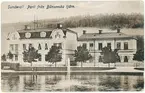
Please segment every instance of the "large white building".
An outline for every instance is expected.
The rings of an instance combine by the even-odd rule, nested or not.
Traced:
[[[62,28],[60,24],[59,26],[61,27],[57,27],[56,29],[29,29],[29,27],[27,26],[25,26],[25,29],[14,32],[8,35],[9,52],[10,51],[13,55],[14,53],[13,61],[19,62],[21,63],[25,62],[23,60],[23,52],[31,46],[33,46],[37,51],[38,49],[38,54],[39,52],[41,56],[38,60],[38,62],[44,63],[46,62],[45,57],[45,56],[48,52],[52,45],[60,46],[61,48],[62,57],[62,61],[58,63],[65,64],[67,58],[73,59],[72,58],[74,51],[77,47],[77,33],[71,30]]]
[[[103,32],[103,30],[96,31],[99,33],[86,33],[85,29],[80,37],[77,36],[77,33],[69,29],[65,29],[60,26],[62,25],[60,25],[55,29],[30,29],[27,25],[23,30],[19,30],[12,33],[8,35],[9,52],[10,51],[13,55],[14,53],[13,61],[16,61],[21,63],[25,62],[23,60],[23,52],[31,46],[32,46],[39,51],[38,52],[42,55],[41,56],[38,60],[38,62],[44,63],[46,62],[45,57],[52,45],[62,46],[61,47],[62,57],[62,61],[59,63],[66,64],[66,61],[68,58],[73,59],[74,50],[76,50],[78,45],[84,45],[89,51],[93,57],[91,60],[93,62],[101,62],[101,55],[100,53],[102,48],[106,46],[111,47],[112,50],[116,49],[120,49],[118,53],[122,62],[132,62],[133,58],[133,54],[135,54],[137,49],[137,43],[135,38],[131,36],[129,36],[119,31],[121,30],[119,29],[118,28],[116,32]]]
[[[120,29],[117,29],[116,33],[115,31],[109,32],[103,32],[103,30],[99,30],[98,33],[86,33],[85,29],[83,32],[83,36],[82,34],[78,39],[79,45],[83,45],[89,50],[93,57],[96,63],[97,62],[101,62],[101,55],[100,53],[102,48],[106,46],[107,47],[111,47],[112,50],[117,49],[119,49],[118,53],[120,57],[120,61],[123,62],[132,62],[133,60],[133,54],[135,54],[137,50],[137,43],[136,39],[132,36],[127,35],[121,32],[120,33]]]

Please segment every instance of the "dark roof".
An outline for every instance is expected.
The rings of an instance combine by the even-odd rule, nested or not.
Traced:
[[[120,32],[121,33],[113,32],[107,32],[105,33],[100,33],[102,34],[96,33],[87,33],[82,35],[77,39],[80,41],[90,40],[103,39],[112,39],[117,38],[115,39],[120,38],[134,38],[131,36],[129,36],[125,34]]]
[[[36,38],[50,38],[51,32],[53,31],[48,31],[50,32],[46,32],[46,37],[40,37],[40,32],[28,32],[31,33],[31,38],[30,36],[31,39]],[[21,39],[28,39],[25,37],[25,33],[27,32],[19,32],[20,38]],[[44,30],[44,32],[45,32],[45,31]]]
[[[36,38],[52,38],[50,36],[52,32],[54,29],[34,29],[36,30],[32,29],[26,30],[22,29],[24,30],[20,30],[16,31],[19,33],[20,37],[20,39],[28,39],[25,37],[25,33],[29,32],[30,34],[31,32],[31,38],[30,36],[31,39]],[[69,32],[77,34],[77,33],[69,29],[61,29],[63,32],[65,36],[67,32]],[[40,32],[46,32],[46,37],[40,37]]]

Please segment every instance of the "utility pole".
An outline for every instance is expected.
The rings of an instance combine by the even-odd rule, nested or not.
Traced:
[[[34,23],[33,21],[34,25],[34,31],[35,29],[35,14],[34,17]]]
[[[96,65],[96,59],[95,56],[96,58],[95,51],[95,39],[94,41],[94,68]]]
[[[37,20],[34,14],[34,23],[33,21],[34,27],[34,31],[37,27],[38,29],[38,17]]]
[[[36,24],[38,29],[38,16],[36,20],[37,20]]]

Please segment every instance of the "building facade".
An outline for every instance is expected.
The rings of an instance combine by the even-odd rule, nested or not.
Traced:
[[[85,46],[90,52],[93,57],[95,62],[102,62],[101,58],[101,53],[100,53],[102,48],[105,47],[110,47],[112,50],[117,49],[119,50],[118,53],[120,57],[120,61],[123,62],[132,62],[133,60],[133,54],[135,54],[137,50],[137,43],[136,39],[132,36],[127,35],[119,31],[121,30],[119,29],[118,28],[116,32],[112,31],[113,32],[103,32],[103,30],[99,30],[98,33],[86,33],[85,29],[83,32],[83,36],[82,34],[78,39],[78,43],[79,41],[78,45]]]
[[[58,63],[63,64],[65,64],[66,60],[69,58],[71,59],[74,53],[74,51],[77,47],[77,33],[71,30],[62,28],[60,27],[55,28],[57,29],[29,29],[28,25],[27,27],[26,25],[25,29],[14,32],[8,35],[9,52],[10,51],[13,55],[14,53],[13,60],[13,61],[22,63],[24,62],[23,57],[23,53],[24,51],[29,49],[30,46],[34,47],[38,52],[41,56],[38,60],[38,62],[43,63],[41,62],[45,63],[46,61],[45,57],[52,45],[60,46],[61,47],[62,61]]]
[[[24,26],[26,27],[22,30],[19,30],[8,35],[9,50],[13,55],[14,53],[13,61],[20,62],[24,63],[23,58],[23,53],[24,51],[29,49],[30,46],[33,46],[38,52],[41,56],[38,60],[38,62],[45,63],[46,61],[45,57],[52,45],[60,46],[61,47],[62,59],[61,64],[66,64],[66,61],[68,58],[73,59],[74,50],[78,49],[77,48],[77,46],[83,45],[84,46],[88,49],[90,53],[93,57],[90,61],[91,62],[97,63],[98,62],[102,62],[101,57],[102,59],[101,52],[102,48],[106,46],[111,48],[112,50],[117,49],[119,50],[118,53],[120,57],[120,61],[123,62],[132,62],[133,60],[133,54],[135,54],[137,50],[137,42],[135,37],[127,35],[121,32],[120,33],[120,29],[117,29],[117,31],[107,32],[103,32],[103,30],[99,30],[98,33],[86,33],[85,29],[80,37],[77,36],[77,33],[69,29],[65,29],[60,26],[59,26],[55,29],[29,29],[29,27],[28,26]]]

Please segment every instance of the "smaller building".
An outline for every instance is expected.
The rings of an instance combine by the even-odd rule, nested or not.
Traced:
[[[135,54],[137,50],[137,43],[136,39],[132,36],[127,35],[121,32],[120,33],[120,29],[117,29],[117,31],[105,32],[102,31],[104,30],[99,30],[98,33],[86,33],[85,29],[83,32],[83,36],[82,34],[78,39],[78,45],[82,45],[86,47],[89,51],[93,57],[94,62],[102,62],[101,58],[101,54],[100,53],[103,47],[109,47],[113,50],[115,49],[119,49],[118,53],[120,57],[122,63],[123,62],[132,62],[133,60],[133,54]]]

